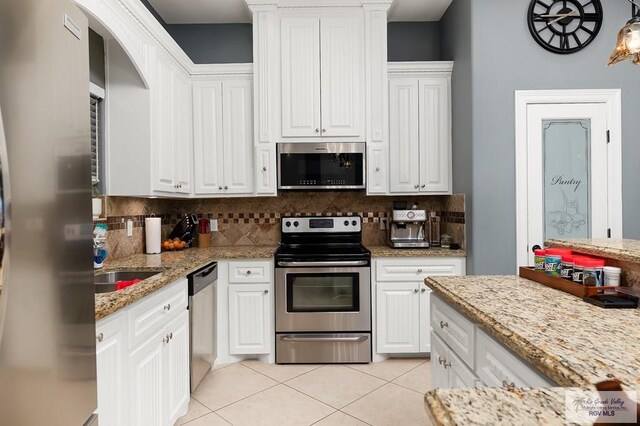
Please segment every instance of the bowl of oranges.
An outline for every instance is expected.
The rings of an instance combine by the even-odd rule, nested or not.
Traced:
[[[187,247],[187,242],[183,241],[178,238],[174,238],[173,240],[168,239],[162,242],[162,247],[164,250],[171,251],[176,251],[181,250]]]

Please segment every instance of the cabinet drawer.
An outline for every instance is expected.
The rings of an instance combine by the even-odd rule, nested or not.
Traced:
[[[432,293],[431,298],[431,326],[433,330],[469,367],[474,368],[474,359],[475,325],[461,314],[456,311]]]
[[[430,276],[453,276],[462,274],[461,260],[456,258],[415,258],[411,259],[376,260],[376,281],[421,281]]]
[[[504,387],[508,386],[525,387],[553,387],[553,383],[522,360],[482,331],[478,329],[477,334],[477,341],[476,370],[481,380],[489,387]]]
[[[167,322],[179,313],[187,309],[188,302],[187,285],[187,279],[183,278],[171,284],[163,289],[143,300],[139,304],[132,306],[129,312],[129,331],[130,347],[133,349],[166,326]]]
[[[267,261],[239,261],[237,262],[229,262],[229,283],[270,283],[273,269],[271,262]]]

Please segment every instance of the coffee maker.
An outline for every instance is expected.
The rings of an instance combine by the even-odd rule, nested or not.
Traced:
[[[395,248],[429,248],[428,238],[425,229],[428,223],[428,219],[426,210],[420,210],[417,204],[412,205],[411,209],[406,209],[406,203],[394,203],[394,209],[391,215],[388,226],[388,235],[387,242],[390,247]]]

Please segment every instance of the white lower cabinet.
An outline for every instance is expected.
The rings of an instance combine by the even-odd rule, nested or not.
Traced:
[[[244,261],[231,261],[226,265],[228,272],[228,291],[229,354],[234,355],[261,354],[270,354],[272,349],[273,329],[272,324],[273,308],[273,265],[271,261],[242,260]],[[224,266],[219,261],[219,269]]]
[[[557,385],[490,337],[460,313],[436,296],[432,296],[431,322],[433,329],[431,336],[431,371],[434,388],[501,387],[552,387]]]
[[[189,401],[189,317],[187,307],[187,279],[181,279],[109,317],[96,322],[97,340],[98,411],[101,426],[146,425],[152,426],[173,425],[177,419],[186,413]],[[143,341],[138,341],[132,331],[146,324],[152,324],[145,328]]]
[[[375,259],[376,319],[376,351],[381,354],[398,353],[426,353],[431,351],[429,319],[430,304],[429,300],[431,291],[424,284],[424,279],[429,276],[444,275],[464,275],[464,258],[412,258],[390,259]]]

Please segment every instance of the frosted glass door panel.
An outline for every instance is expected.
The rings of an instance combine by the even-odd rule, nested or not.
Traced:
[[[543,185],[544,197],[544,239],[589,238],[591,226],[590,220],[591,202],[590,142],[590,120],[542,120],[544,163],[544,181]]]

